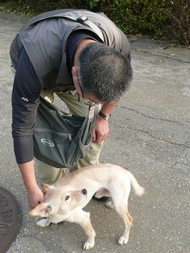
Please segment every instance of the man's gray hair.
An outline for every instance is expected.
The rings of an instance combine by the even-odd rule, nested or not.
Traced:
[[[77,63],[78,67],[78,71],[79,81],[82,89],[84,93],[88,93],[93,95],[100,101],[106,103],[110,103],[115,101],[121,97],[129,87],[129,85],[132,79],[132,68],[129,59],[121,53],[117,51],[113,48],[101,43],[89,43],[79,54]]]

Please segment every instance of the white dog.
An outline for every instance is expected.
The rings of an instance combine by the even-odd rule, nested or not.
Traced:
[[[119,244],[123,245],[128,242],[132,222],[132,218],[128,211],[128,199],[131,188],[134,190],[135,194],[141,196],[144,192],[144,188],[140,186],[134,176],[127,170],[118,166],[109,164],[101,164],[99,165],[92,165],[75,171],[65,176],[53,185],[42,184],[44,195],[44,201],[29,212],[29,215],[35,217],[42,217],[45,219],[38,220],[36,224],[41,227],[45,227],[52,223],[58,223],[64,220],[66,221],[78,223],[84,230],[88,237],[88,239],[84,245],[84,249],[89,249],[93,247],[95,243],[95,233],[90,220],[90,213],[81,210],[88,204],[94,194],[98,198],[105,196],[111,196],[113,205],[108,206],[114,206],[116,211],[124,221],[125,225],[125,229],[123,234],[118,241]]]

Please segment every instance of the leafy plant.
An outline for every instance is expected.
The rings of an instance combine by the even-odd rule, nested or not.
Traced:
[[[135,35],[139,34],[151,36],[158,39],[166,39],[179,44],[187,46],[190,46],[190,0],[76,0],[60,0],[56,1],[50,0],[0,0],[4,9],[7,9],[14,12],[21,13],[32,16],[43,12],[55,9],[65,8],[88,9],[92,11],[99,11],[103,12],[111,19],[115,22],[117,26],[121,28],[125,34],[131,34]]]

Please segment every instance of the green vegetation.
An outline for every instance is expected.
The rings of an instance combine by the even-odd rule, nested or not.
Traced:
[[[55,9],[64,8],[83,8],[95,11],[100,11],[105,13],[110,18],[123,30],[125,34],[132,35],[146,35],[152,38],[159,39],[163,39],[184,46],[190,46],[190,0],[60,0],[56,1],[50,0],[8,0],[0,0],[0,6],[1,10],[24,14],[30,16],[30,17],[39,13]]]

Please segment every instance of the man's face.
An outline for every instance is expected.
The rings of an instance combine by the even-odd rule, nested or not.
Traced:
[[[80,84],[80,81],[78,76],[78,72],[76,67],[72,67],[72,75],[73,81],[75,88],[77,91],[77,92],[81,98],[82,97],[84,99],[92,101],[95,104],[101,104],[102,102],[97,99],[93,94],[88,93],[84,93]]]

